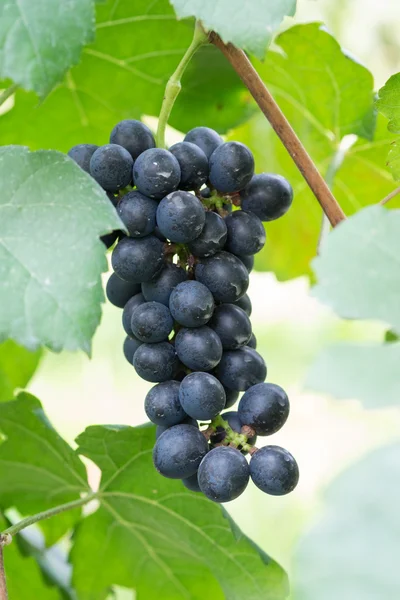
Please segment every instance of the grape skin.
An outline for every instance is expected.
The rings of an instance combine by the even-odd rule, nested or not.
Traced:
[[[188,416],[186,416],[182,421],[180,424],[187,424],[196,427],[198,430],[199,428],[198,422],[194,419]],[[156,439],[158,439],[164,431],[166,431],[170,427],[159,425],[156,428]]]
[[[95,180],[106,190],[110,192],[116,192],[120,189],[124,188],[132,182],[132,173],[133,159],[127,150],[121,146],[114,144],[109,144],[100,147],[94,152],[90,160],[90,173]]]
[[[135,337],[143,342],[150,343],[155,343],[167,340],[173,328],[173,320],[169,309],[163,304],[155,302],[145,302],[136,307],[132,313],[131,322],[131,328]]]
[[[200,147],[208,159],[209,159],[214,150],[224,142],[217,132],[210,128],[206,127],[196,127],[189,131],[185,136],[184,141],[192,143]]]
[[[234,350],[246,345],[251,338],[252,330],[249,318],[245,312],[239,307],[232,304],[223,304],[216,307],[208,325],[216,332],[220,339],[224,350]]]
[[[290,407],[288,397],[286,393],[280,386],[269,383],[259,383],[250,387],[242,397],[239,404],[238,411],[239,417],[243,425],[247,425],[253,428],[259,436],[270,435],[278,431],[285,423],[289,415]]]
[[[124,307],[122,314],[122,324],[125,331],[130,337],[135,337],[132,330],[131,325],[132,316],[134,311],[137,307],[145,302],[144,297],[142,293],[138,293],[129,300]]]
[[[156,201],[143,195],[139,192],[135,191],[131,191],[124,195],[119,202],[117,206],[117,211],[128,231],[130,236],[134,238],[140,238],[153,233],[156,225],[156,213],[158,205]]]
[[[217,377],[225,387],[238,391],[244,391],[253,386],[264,381],[267,373],[267,369],[264,360],[254,349],[244,346],[237,350],[225,351],[222,356],[221,360],[217,367],[215,372]]]
[[[243,144],[239,142],[228,142],[218,146],[209,159],[210,171],[209,179],[212,185],[219,191],[225,193],[231,193],[240,191],[250,182],[254,172],[254,159],[250,150]]]
[[[254,333],[252,333],[251,337],[247,344],[250,348],[256,349],[257,347],[257,341],[256,337]]]
[[[195,474],[202,460],[207,453],[208,449],[208,445],[206,439],[200,431],[191,425],[183,424],[179,424],[167,429],[157,440],[153,452],[153,461],[156,468],[159,473],[166,477],[176,479],[182,479],[187,478]]]
[[[124,341],[123,348],[123,352],[126,359],[132,366],[133,363],[133,358],[135,353],[138,348],[138,347],[143,343],[135,338],[134,338],[127,336]]]
[[[245,266],[249,274],[253,270],[254,264],[254,255],[237,255],[237,256]]]
[[[237,401],[239,397],[239,392],[234,390],[231,390],[225,387],[224,388],[226,399],[225,409],[231,408]]]
[[[142,284],[142,293],[147,301],[155,301],[165,305],[169,306],[170,295],[175,287],[187,279],[187,274],[183,269],[174,264],[166,264],[165,267],[157,278]]]
[[[269,445],[258,450],[253,455],[250,462],[250,472],[252,480],[257,487],[264,492],[271,495],[278,496],[285,495],[293,491],[297,484],[299,479],[299,469],[296,461],[292,455],[286,450],[278,446]]]
[[[113,268],[116,273],[121,279],[135,283],[140,283],[149,281],[160,272],[164,264],[164,247],[162,242],[154,236],[149,235],[143,238],[139,238],[135,239],[126,237],[119,241],[113,251],[111,260]]]
[[[109,301],[115,306],[119,308],[123,308],[130,298],[137,294],[141,292],[141,288],[140,284],[135,283],[127,282],[121,279],[114,273],[109,277],[106,288],[106,294]]]
[[[90,160],[95,151],[100,147],[93,144],[79,144],[72,147],[68,152],[68,156],[78,164],[85,172],[90,173]]]
[[[228,502],[240,496],[246,488],[249,480],[249,467],[247,462],[243,455],[237,449],[227,446],[222,446],[213,449],[204,457],[200,464],[198,471],[198,481],[201,491],[211,500],[219,503]]]
[[[133,178],[138,191],[151,198],[160,200],[173,191],[177,189],[180,182],[181,174],[179,164],[175,157],[167,150],[159,148],[153,148],[143,152],[136,160],[133,169]]]
[[[185,413],[197,420],[211,420],[219,414],[225,406],[226,398],[224,389],[220,382],[214,376],[209,373],[201,372],[195,372],[186,376],[181,383],[179,391],[179,399]]]
[[[205,223],[205,211],[200,201],[194,195],[184,191],[175,191],[163,198],[158,206],[156,218],[159,229],[164,236],[172,242],[181,243],[186,243],[191,241],[200,235]]]
[[[180,142],[170,147],[169,151],[175,156],[180,166],[181,172],[181,178],[179,186],[179,189],[187,191],[200,189],[207,180],[209,172],[209,167],[208,160],[202,149],[198,146],[189,142]]]
[[[259,252],[265,244],[266,239],[266,235],[264,227],[260,219],[254,213],[242,211],[236,211],[226,217],[225,221],[228,233],[225,248],[230,252],[236,255],[253,255]]]
[[[168,342],[161,342],[152,344],[143,343],[136,351],[133,360],[133,365],[138,375],[143,379],[150,382],[157,383],[173,379],[178,367],[178,361],[173,346]]]
[[[182,363],[189,368],[195,371],[209,371],[216,367],[220,360],[222,355],[222,345],[220,340],[215,332],[207,326],[203,326],[198,328],[182,328],[178,333],[175,340],[175,348],[178,356]]]
[[[249,275],[245,266],[237,257],[225,251],[222,251],[209,258],[204,258],[195,266],[195,275],[196,279],[208,287],[217,301],[225,303],[233,303],[240,299],[246,292],[249,284]]]
[[[143,123],[137,120],[126,119],[121,121],[115,125],[110,135],[110,144],[118,144],[125,148],[131,155],[134,160],[142,153],[146,150],[155,147],[155,139],[150,129]]]
[[[182,482],[185,487],[189,490],[193,492],[201,492],[200,487],[198,483],[197,472],[191,476],[187,478],[182,479]]]
[[[177,381],[172,380],[160,383],[153,387],[147,394],[145,400],[145,411],[150,421],[157,425],[163,426],[168,428],[182,422],[187,416],[179,400],[179,395],[180,383]]]
[[[223,248],[227,239],[227,227],[223,218],[215,212],[209,211],[205,213],[205,224],[199,236],[188,244],[190,252],[197,257],[205,258],[213,256],[215,254]]]
[[[250,318],[252,311],[252,305],[251,300],[247,293],[246,293],[238,300],[232,303],[238,306],[243,309]]]
[[[263,221],[271,221],[279,218],[285,214],[289,209],[293,200],[293,190],[290,184],[286,179],[279,175],[265,173],[257,175],[254,175],[250,182],[241,193],[241,208],[247,211],[251,211]]]
[[[172,292],[169,301],[169,308],[174,319],[181,325],[185,327],[198,327],[206,324],[213,315],[214,303],[213,297],[208,288],[199,282],[191,280],[178,284]]]

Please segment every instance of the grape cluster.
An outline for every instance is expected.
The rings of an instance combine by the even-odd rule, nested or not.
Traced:
[[[240,496],[251,479],[264,493],[282,495],[292,491],[298,482],[298,464],[289,452],[277,446],[255,447],[257,436],[271,435],[283,426],[289,415],[289,401],[284,389],[266,382],[267,366],[256,348],[257,344],[250,321],[252,307],[247,291],[255,254],[264,247],[266,236],[262,221],[271,221],[283,215],[291,207],[292,187],[282,176],[264,173],[255,176],[253,154],[244,144],[235,141],[225,142],[214,130],[198,126],[169,149],[157,148],[151,131],[139,121],[126,120],[117,124],[111,134],[109,144],[100,147],[84,144],[71,148],[69,155],[105,189],[125,225],[128,235],[118,232],[102,238],[107,247],[115,244],[112,254],[113,273],[108,281],[106,291],[109,301],[122,309],[122,324],[127,335],[123,349],[126,358],[144,380],[155,383],[145,398],[145,411],[157,428],[153,458],[156,469],[165,477],[179,479],[192,491],[202,492],[214,502],[226,502]],[[236,411],[230,410],[237,401],[240,392],[244,392]]]

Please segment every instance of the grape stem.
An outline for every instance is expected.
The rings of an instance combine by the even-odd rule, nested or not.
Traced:
[[[400,187],[398,187],[389,194],[378,203],[383,206],[400,193]]]
[[[343,211],[295,132],[277,104],[245,53],[231,44],[225,44],[215,32],[210,32],[209,37],[210,41],[223,53],[250,92],[264,114],[279,137],[320,204],[333,228],[346,218]]]
[[[5,569],[4,568],[3,549],[2,536],[0,536],[0,600],[8,600],[7,586],[6,581]]]
[[[165,132],[167,124],[175,102],[181,90],[181,79],[185,70],[193,56],[200,47],[208,43],[208,36],[203,29],[200,23],[196,23],[193,38],[191,43],[181,60],[175,71],[169,79],[167,83],[160,113],[156,138],[157,146],[161,148],[165,148]]]
[[[13,95],[18,88],[18,84],[12,84],[0,94],[0,106],[5,103],[8,98]]]
[[[226,436],[223,441],[222,445],[229,445],[236,448],[239,446],[244,450],[249,452],[252,446],[247,443],[248,439],[247,435],[233,431],[228,422],[223,419],[223,415],[217,415],[212,421],[208,429],[212,428],[215,432],[218,428],[222,428],[226,431]]]

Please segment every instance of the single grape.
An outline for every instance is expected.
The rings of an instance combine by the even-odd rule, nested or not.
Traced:
[[[134,182],[139,192],[151,198],[160,200],[173,191],[177,189],[180,182],[181,174],[179,164],[175,157],[167,150],[160,148],[153,148],[143,152],[136,160],[133,169]]]
[[[253,269],[254,265],[254,255],[237,255],[237,256],[245,266],[247,270],[250,274]]]
[[[239,397],[239,392],[234,390],[231,390],[225,387],[224,388],[224,389],[226,397],[225,409],[231,408],[237,401]]]
[[[286,393],[280,386],[269,383],[259,383],[249,388],[242,397],[239,404],[238,411],[239,417],[243,425],[247,425],[254,429],[258,435],[270,435],[278,431],[284,424],[288,418],[290,407],[288,397]]]
[[[223,144],[223,140],[217,132],[207,127],[196,127],[187,133],[184,139],[185,142],[189,142],[194,144],[201,148],[208,159],[217,147]]]
[[[142,153],[146,150],[156,146],[154,137],[150,129],[143,123],[137,120],[126,119],[118,123],[113,129],[110,136],[110,144],[118,144],[126,149],[131,155],[134,160]]]
[[[247,211],[251,211],[263,221],[272,221],[284,215],[289,209],[293,200],[293,190],[290,184],[286,179],[279,175],[265,173],[257,175],[254,175],[250,182],[241,193],[241,208]]]
[[[200,193],[203,198],[207,199],[211,198],[211,191],[209,187],[206,187],[202,189]]]
[[[278,496],[284,495],[293,491],[297,484],[299,479],[299,469],[296,461],[292,455],[286,450],[278,446],[271,445],[263,447],[253,454],[249,466],[252,480],[256,486],[264,492],[271,495]]]
[[[221,216],[214,212],[209,211],[205,213],[205,224],[199,236],[188,244],[190,252],[195,256],[204,258],[213,256],[223,248],[227,239],[227,228],[224,220]]]
[[[186,376],[181,383],[179,391],[179,399],[184,411],[190,416],[198,420],[211,420],[219,414],[225,407],[226,399],[224,388],[218,380],[211,373],[202,372],[195,372]]]
[[[125,305],[122,314],[122,324],[125,331],[130,337],[135,337],[132,330],[131,325],[132,315],[136,308],[145,302],[145,299],[142,293],[138,293],[131,297]]]
[[[239,307],[233,304],[223,304],[216,307],[209,323],[209,325],[218,335],[221,341],[224,350],[234,350],[246,345],[251,337],[252,330],[250,320],[246,313]]]
[[[224,386],[230,389],[238,391],[244,391],[253,386],[264,381],[267,373],[267,369],[264,360],[254,349],[245,346],[238,349],[224,352],[216,370],[216,376]]]
[[[212,316],[214,308],[214,299],[209,289],[198,281],[190,280],[178,284],[172,292],[169,301],[169,308],[174,319],[181,325],[185,327],[199,327],[206,324]]]
[[[257,341],[256,337],[254,333],[252,333],[251,337],[247,344],[248,347],[255,349],[257,348]]]
[[[115,306],[119,308],[123,308],[130,298],[141,292],[141,288],[140,284],[128,282],[121,279],[114,273],[108,279],[106,290],[106,294],[109,301]]]
[[[251,255],[255,254],[263,248],[266,240],[266,236],[264,227],[260,219],[255,214],[241,210],[232,213],[225,218],[228,234],[227,241],[225,246],[226,250],[236,255]]]
[[[121,146],[114,144],[109,144],[100,147],[94,152],[90,160],[90,173],[99,184],[106,190],[111,192],[115,192],[125,187],[131,183],[132,179],[132,173],[133,159],[127,150]]]
[[[169,309],[163,304],[155,302],[145,302],[137,307],[133,310],[131,321],[131,328],[134,336],[143,342],[152,343],[162,342],[167,340],[173,328],[173,320]]]
[[[145,400],[145,410],[149,420],[157,425],[166,426],[167,428],[182,422],[187,416],[183,409],[179,399],[179,393],[180,383],[177,381],[172,380],[160,383],[153,387],[147,394]]]
[[[139,238],[135,239],[126,237],[119,241],[113,251],[111,261],[115,272],[123,280],[135,283],[140,283],[149,281],[159,273],[164,265],[164,245],[157,237],[149,235],[143,238]]]
[[[229,193],[237,192],[243,189],[250,181],[254,173],[254,159],[250,150],[243,144],[239,142],[227,142],[217,147],[209,159],[210,170],[209,179],[212,185],[220,192]]]
[[[174,264],[169,264],[167,263],[164,268],[158,276],[158,277],[148,282],[144,282],[142,285],[142,292],[147,301],[154,301],[169,306],[170,295],[175,287],[187,279],[187,274],[183,269]]]
[[[179,185],[179,189],[188,191],[200,189],[203,184],[207,181],[209,172],[208,159],[200,147],[190,142],[178,142],[169,149],[178,161],[181,171],[181,180]]]
[[[156,213],[158,205],[156,201],[136,191],[131,191],[124,195],[120,200],[117,207],[117,211],[121,219],[125,225],[131,237],[140,238],[153,233],[156,225]]]
[[[100,239],[106,247],[108,249],[113,246],[116,241],[117,240],[119,235],[119,232],[120,231],[116,230],[108,234],[101,236]]]
[[[199,426],[197,420],[190,418],[192,417],[186,416],[182,421],[180,424],[187,424],[195,427],[199,430]],[[164,431],[166,431],[170,427],[159,425],[156,428],[156,439],[158,439]]]
[[[237,411],[230,411],[222,414],[222,417],[228,424],[235,433],[241,434],[242,424]],[[247,442],[250,446],[254,446],[257,440],[257,435],[255,435],[247,438]],[[249,452],[243,450],[241,446],[237,448],[245,455]],[[212,442],[212,438],[210,441]]]
[[[194,195],[184,191],[176,191],[163,198],[160,203],[157,209],[157,224],[162,234],[167,238],[173,242],[180,243],[186,243],[191,241],[200,235],[205,223],[205,211],[200,201]]]
[[[248,294],[244,294],[240,299],[232,303],[238,306],[244,310],[249,317],[251,316],[252,310],[252,305],[251,300]]]
[[[196,492],[201,492],[198,482],[197,476],[197,472],[188,478],[182,479],[182,482],[185,487],[191,491]]]
[[[123,348],[124,355],[127,361],[132,365],[133,363],[133,358],[135,353],[138,348],[138,347],[143,343],[135,338],[134,338],[127,336],[124,341]]]
[[[222,446],[213,449],[203,458],[198,469],[198,481],[200,489],[209,499],[219,503],[228,502],[240,496],[246,488],[249,480],[249,467],[247,462],[243,455],[237,449],[226,446]]]
[[[249,283],[249,274],[243,263],[235,256],[225,251],[222,251],[209,258],[201,259],[195,268],[195,275],[196,279],[208,287],[217,301],[227,303],[236,302],[247,290]]]
[[[202,460],[207,453],[208,449],[208,445],[206,440],[202,433],[196,428],[191,425],[183,424],[178,424],[166,430],[157,440],[153,452],[153,462],[158,472],[164,476],[169,478],[180,479],[187,478],[195,474]]]
[[[216,367],[220,360],[222,355],[222,345],[220,339],[213,330],[206,326],[196,328],[182,328],[178,333],[175,340],[175,347],[177,355],[183,364],[194,371],[209,371]]]
[[[162,342],[151,344],[143,343],[137,350],[134,355],[133,364],[138,375],[143,379],[150,382],[157,383],[173,379],[178,367],[178,362],[174,348],[169,342]]]
[[[68,156],[76,162],[82,169],[88,173],[90,173],[90,161],[92,156],[99,146],[91,144],[79,144],[72,147],[68,152]]]
[[[166,242],[167,240],[163,234],[161,232],[157,226],[156,226],[154,231],[154,235],[160,240],[163,242]]]

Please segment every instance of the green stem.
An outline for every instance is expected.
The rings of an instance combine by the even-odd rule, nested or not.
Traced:
[[[248,439],[246,435],[233,431],[228,422],[223,419],[223,415],[218,415],[211,421],[211,426],[215,431],[219,426],[226,430],[226,437],[223,443],[226,445],[232,444],[236,447],[241,446],[244,450],[248,451],[252,447],[247,443]]]
[[[11,86],[4,90],[0,96],[0,106],[12,95],[13,95],[18,88],[19,87],[18,84],[12,84]]]
[[[3,535],[9,534],[10,535],[14,535],[31,525],[61,513],[84,505],[98,497],[98,493],[90,493],[85,496],[74,501],[69,502],[26,518],[6,529],[2,534]]]
[[[172,109],[181,89],[181,79],[184,72],[194,54],[200,47],[208,42],[208,36],[203,29],[200,23],[196,23],[193,38],[191,44],[182,58],[177,68],[168,81],[166,87],[163,101],[160,113],[157,134],[156,138],[158,147],[165,148],[165,131]]]

